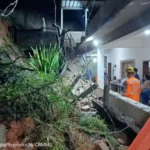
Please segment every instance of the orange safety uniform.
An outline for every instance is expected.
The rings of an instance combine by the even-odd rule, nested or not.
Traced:
[[[140,81],[137,79],[133,77],[135,76],[131,77],[126,81],[126,92],[122,94],[122,95],[127,97],[138,102],[139,102],[140,98],[141,89],[140,85]]]

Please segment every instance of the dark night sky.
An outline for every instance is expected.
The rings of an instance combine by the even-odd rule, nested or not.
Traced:
[[[19,0],[17,5],[16,10],[19,9],[30,9],[38,11],[42,13],[45,13],[51,17],[54,18],[54,0],[23,0]],[[84,30],[84,19],[83,14],[84,16],[84,11],[68,11],[70,12],[64,11],[64,23],[67,22],[74,22],[74,23],[79,25],[79,28]],[[0,9],[5,9],[10,3],[16,1],[14,0],[1,0],[0,7]],[[61,0],[55,0],[56,1],[57,9],[57,21],[60,21],[60,16]]]
[[[52,17],[54,14],[54,1],[52,0],[19,0],[18,3],[16,10],[17,9],[32,9],[36,10],[50,14],[51,14]],[[2,9],[6,8],[10,3],[16,1],[14,0],[1,0],[0,7]],[[56,14],[60,14],[59,11],[60,13],[60,8],[61,0],[56,0],[57,7],[57,11],[58,13]]]
[[[18,7],[24,8],[22,7],[29,8],[41,8],[42,7],[53,8],[54,4],[54,1],[52,0],[19,0],[18,3]],[[0,7],[5,7],[10,3],[16,1],[14,0],[1,0],[1,3]],[[57,7],[60,8],[60,6],[61,0],[56,0]]]

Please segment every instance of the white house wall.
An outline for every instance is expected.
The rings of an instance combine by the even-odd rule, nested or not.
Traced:
[[[104,50],[100,48],[97,50],[97,66],[98,80],[99,87],[102,89],[104,88]]]
[[[141,78],[143,75],[142,76],[143,68],[143,61],[145,61],[150,60],[150,39],[146,39],[144,43],[143,47],[139,48],[117,48],[109,49],[107,54],[108,58],[108,63],[112,63],[112,66],[115,65],[116,65],[116,68],[114,72],[114,76],[112,70],[112,77],[115,76],[118,78],[116,79],[120,79],[120,73],[121,69],[120,62],[126,60],[134,60],[135,62],[135,67],[138,68],[139,72],[138,72]],[[113,71],[113,67],[112,68]]]

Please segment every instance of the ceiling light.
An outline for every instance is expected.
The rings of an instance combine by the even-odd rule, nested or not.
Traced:
[[[97,62],[97,58],[94,58],[93,61],[95,64]]]
[[[92,37],[87,38],[86,41],[87,42],[91,41],[95,38],[91,36]]]
[[[89,54],[91,55],[87,55],[87,57],[97,57],[97,54]]]
[[[146,30],[144,33],[147,35],[150,35],[150,30]]]
[[[94,40],[93,43],[96,47],[97,46],[99,45],[99,42],[96,40]]]

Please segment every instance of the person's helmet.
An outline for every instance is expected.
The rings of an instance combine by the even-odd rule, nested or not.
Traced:
[[[129,73],[134,73],[135,72],[133,67],[129,67],[125,70]]]

